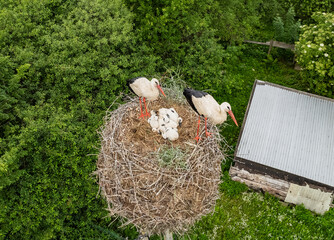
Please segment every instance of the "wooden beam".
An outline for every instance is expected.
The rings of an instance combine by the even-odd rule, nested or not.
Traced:
[[[270,44],[267,43],[269,42],[260,42],[248,40],[244,40],[244,42],[249,43],[251,43],[261,45],[265,45],[269,46]]]
[[[290,185],[291,184],[286,181],[282,179],[275,179],[268,175],[255,174],[247,172],[246,170],[237,168],[232,166],[229,172],[232,180],[244,183],[251,188],[255,190],[258,190],[267,192],[277,197],[282,200],[284,200],[287,194]]]
[[[289,49],[293,51],[295,50],[295,46],[296,45],[287,43],[283,42],[277,41],[270,40],[272,41],[262,42],[248,40],[244,40],[244,42],[249,43],[261,45],[271,46],[285,49]]]

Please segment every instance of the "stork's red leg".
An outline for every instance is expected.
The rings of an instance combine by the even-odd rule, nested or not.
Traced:
[[[145,97],[143,97],[144,104],[146,113],[144,116],[150,117],[150,113],[148,113],[146,105]]]
[[[205,116],[205,127],[206,135],[207,137],[211,136],[212,133],[208,132],[207,129],[207,119]]]
[[[139,119],[142,118],[144,118],[144,115],[142,110],[142,106],[141,97],[139,97],[140,106],[140,110],[141,114],[139,117]]]
[[[197,135],[195,139],[197,142],[198,142],[200,138],[199,135],[200,121],[200,117],[199,115],[198,124],[197,131]]]

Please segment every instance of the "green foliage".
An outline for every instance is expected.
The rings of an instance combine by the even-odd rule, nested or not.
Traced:
[[[329,13],[334,11],[334,5],[332,0],[324,0],[320,1],[316,0],[285,0],[281,2],[285,7],[290,8],[288,7],[293,7],[295,8],[297,17],[304,20],[309,21],[310,18],[314,12],[327,12]]]
[[[300,21],[296,21],[295,18],[295,14],[294,9],[295,8],[291,7],[283,18],[279,16],[275,17],[273,24],[275,32],[275,38],[276,40],[285,42],[289,43],[293,43],[298,40],[298,36],[300,27]]]
[[[144,47],[138,45],[138,51],[133,51],[136,44],[132,30],[132,15],[120,0],[102,1],[98,0],[62,1],[63,0],[5,1],[1,0],[0,17],[0,104],[0,239],[78,239],[82,237],[109,239],[112,234],[134,236],[138,233],[134,229],[114,230],[120,224],[117,220],[108,228],[111,218],[101,219],[106,216],[105,204],[100,197],[96,198],[98,188],[91,174],[95,169],[96,156],[98,141],[96,130],[101,124],[106,109],[120,92],[124,90],[125,80],[131,76],[132,72],[153,71],[155,64],[148,66],[149,55],[143,56],[141,51]]]
[[[244,1],[232,0],[223,0],[221,1],[214,1],[214,6],[210,9],[210,13],[212,20],[212,24],[213,28],[217,30],[217,36],[223,41],[232,44],[236,43],[240,43],[254,35],[254,30],[262,25],[260,19],[264,16],[261,14],[259,14],[260,9],[264,1],[260,0],[251,1],[249,0]]]
[[[182,70],[184,74],[184,78],[187,79],[187,83],[196,89],[219,89],[222,87],[222,83],[221,79],[223,70],[224,70],[223,66],[222,57],[224,53],[224,50],[222,46],[218,44],[211,33],[207,33],[208,35],[204,34],[196,40],[196,44],[190,48],[188,54],[185,56],[183,65],[182,66]]]
[[[164,61],[172,59],[178,62],[186,55],[188,43],[193,41],[194,37],[203,34],[208,26],[208,22],[203,14],[209,6],[210,2],[204,6],[202,10],[198,11],[200,9],[197,2],[192,0],[186,0],[178,1],[174,0],[154,1],[148,1],[144,0],[140,1],[126,0],[127,3],[136,15],[135,20],[137,32],[141,39],[154,49],[156,55],[160,56]]]
[[[334,13],[315,13],[312,17],[316,23],[302,26],[302,33],[299,40],[296,44],[297,56],[297,61],[304,69],[304,78],[309,84],[309,88],[317,93],[330,97],[333,97],[334,86],[334,65],[333,61],[334,51]]]
[[[178,67],[183,73],[186,80],[195,87],[201,86],[205,88],[219,86],[220,84],[220,73],[222,70],[221,59],[224,49],[219,43],[215,35],[217,31],[211,27],[212,20],[208,12],[216,11],[214,0],[207,1],[179,0],[148,1],[144,0],[140,1],[126,0],[128,6],[132,9],[135,14],[135,25],[136,33],[149,49],[152,49],[154,55],[159,57],[159,71],[163,72],[167,69]]]
[[[13,163],[8,170],[0,172],[1,185],[0,200],[1,207],[0,214],[0,236],[5,236],[12,239],[18,239],[22,238],[29,239],[50,239],[54,238],[69,239],[75,239],[81,236],[99,236],[98,229],[92,228],[90,224],[99,224],[107,230],[109,221],[101,219],[108,213],[103,210],[105,207],[100,198],[96,199],[98,188],[91,174],[95,169],[96,156],[87,153],[96,153],[95,147],[97,135],[95,131],[97,126],[89,125],[84,121],[80,121],[81,116],[76,113],[74,108],[70,113],[49,103],[42,106],[35,106],[28,109],[23,113],[26,126],[21,130],[21,134],[17,136],[10,149],[1,158],[1,162],[8,162],[8,158]],[[100,120],[95,119],[95,125]],[[11,181],[15,175],[16,181]],[[77,226],[81,228],[76,230]]]

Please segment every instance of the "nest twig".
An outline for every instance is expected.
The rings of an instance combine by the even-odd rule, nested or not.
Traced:
[[[105,125],[100,129],[101,147],[97,164],[97,172],[101,191],[108,203],[108,209],[111,215],[118,215],[128,220],[123,225],[133,224],[143,231],[160,234],[167,230],[181,234],[200,217],[211,212],[218,197],[218,184],[220,183],[221,163],[225,159],[220,145],[221,139],[218,129],[208,123],[208,130],[213,133],[211,137],[206,138],[202,130],[201,139],[197,144],[195,138],[198,115],[186,104],[177,103],[170,100],[160,100],[152,102],[148,106],[150,110],[157,110],[162,107],[174,107],[183,119],[182,125],[179,129],[179,139],[172,143],[164,139],[157,133],[153,133],[147,121],[138,119],[139,111],[138,98],[120,106],[119,108],[107,114],[105,118]],[[184,166],[168,166],[159,164],[159,153],[162,149],[161,145],[180,149],[184,152],[183,156]]]

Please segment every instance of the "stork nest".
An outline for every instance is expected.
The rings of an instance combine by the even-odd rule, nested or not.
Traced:
[[[101,147],[97,164],[97,171],[100,189],[108,204],[108,209],[111,215],[120,216],[126,222],[122,225],[133,224],[142,231],[152,234],[160,234],[168,230],[181,234],[198,219],[212,211],[219,194],[218,188],[221,172],[221,162],[225,160],[223,152],[226,144],[220,136],[217,128],[208,123],[208,129],[213,135],[207,138],[205,134],[203,121],[200,131],[201,140],[197,143],[194,139],[196,135],[198,117],[188,104],[176,102],[165,98],[152,102],[148,106],[148,110],[157,110],[163,107],[168,108],[173,107],[183,119],[182,125],[179,129],[179,139],[173,142],[163,139],[161,135],[153,132],[147,120],[139,119],[139,107],[138,98],[129,101],[125,104],[119,106],[116,110],[107,113],[104,126],[100,130]]]

